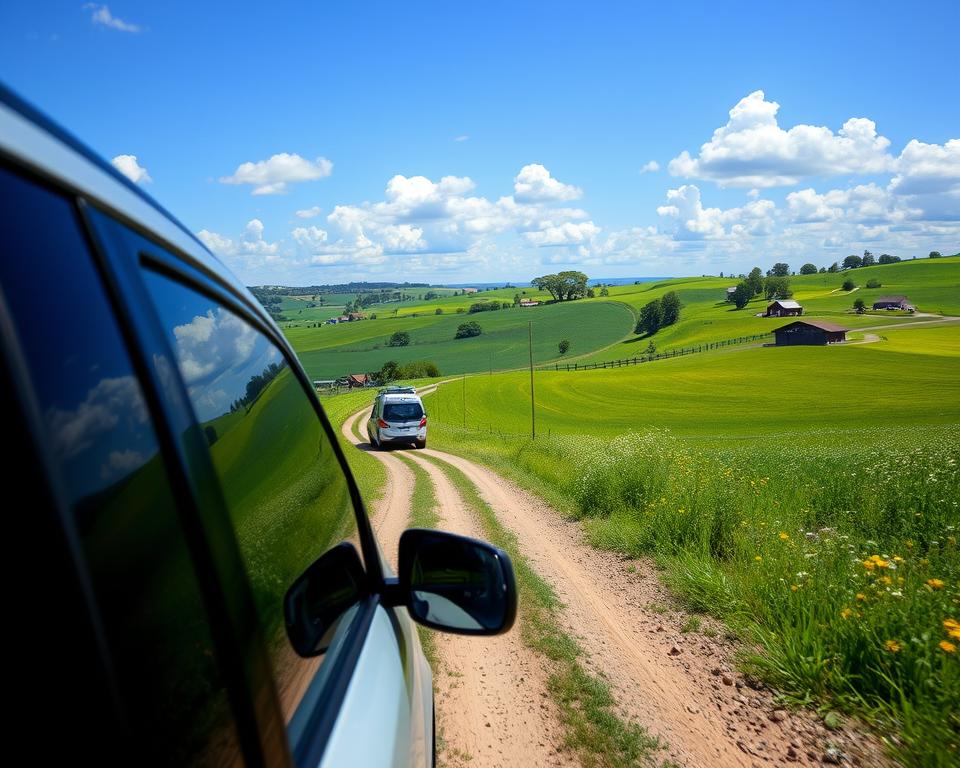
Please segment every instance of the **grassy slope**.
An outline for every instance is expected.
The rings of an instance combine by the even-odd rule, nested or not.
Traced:
[[[633,314],[622,304],[615,302],[577,302],[527,310],[509,309],[472,315],[462,314],[370,320],[320,328],[290,328],[285,330],[309,375],[314,378],[333,378],[351,372],[378,370],[388,359],[403,363],[415,360],[432,360],[445,375],[488,369],[491,365],[497,369],[521,367],[527,360],[527,323],[533,321],[535,359],[539,362],[558,358],[557,344],[564,337],[571,342],[571,354],[592,350],[620,340],[633,326]],[[475,338],[454,340],[454,334],[459,323],[476,320],[483,329],[483,335]],[[388,347],[387,343],[394,331],[410,332],[411,341],[408,347]]]
[[[842,347],[734,348],[626,368],[579,372],[537,372],[536,377],[537,423],[540,432],[611,435],[653,427],[666,427],[679,434],[732,437],[826,426],[856,428],[880,424],[924,424],[960,421],[960,326],[906,329],[884,332],[890,341]],[[517,434],[530,432],[529,376],[519,372],[467,378],[466,385],[467,427]],[[463,425],[463,396],[460,385],[447,385],[426,399],[432,416],[449,425]]]

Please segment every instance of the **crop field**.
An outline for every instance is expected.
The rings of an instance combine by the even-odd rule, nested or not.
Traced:
[[[386,361],[394,360],[402,364],[416,360],[428,360],[437,364],[444,375],[481,370],[518,368],[528,361],[528,322],[533,321],[534,354],[537,361],[559,359],[558,342],[566,337],[571,343],[569,355],[591,351],[620,340],[633,327],[633,314],[620,303],[571,302],[528,310],[517,308],[474,314],[450,314],[360,321],[332,326],[290,328],[284,329],[309,375],[314,378],[335,378],[349,373],[379,370]],[[483,334],[476,338],[454,339],[458,324],[475,320],[482,326]],[[391,335],[397,331],[409,331],[410,345],[402,347],[388,347]]]
[[[960,447],[960,325],[901,328],[885,332],[877,343],[836,347],[728,349],[623,369],[536,374],[538,438],[530,441],[529,378],[515,372],[446,383],[424,400],[431,417],[431,444],[487,463],[582,521],[593,544],[631,556],[652,555],[664,568],[664,578],[687,608],[720,617],[755,650],[743,658],[743,666],[794,700],[845,716],[854,714],[895,735],[890,747],[909,765],[950,765],[960,756]]]

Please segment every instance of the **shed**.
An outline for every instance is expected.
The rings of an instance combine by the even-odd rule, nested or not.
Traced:
[[[733,296],[736,291],[736,286],[731,287],[727,287],[725,290],[725,300],[729,302],[733,300]]]
[[[777,346],[800,345],[825,345],[845,342],[848,329],[830,322],[815,320],[808,320],[804,321],[796,321],[773,330]]]
[[[360,388],[368,386],[368,378],[367,374],[350,374],[348,377],[348,386],[351,388]]]
[[[898,295],[893,296],[880,296],[873,302],[873,310],[888,309],[892,309],[907,310],[909,305],[906,296]]]
[[[799,316],[803,314],[803,308],[797,301],[783,299],[774,301],[767,306],[766,317],[776,317]]]

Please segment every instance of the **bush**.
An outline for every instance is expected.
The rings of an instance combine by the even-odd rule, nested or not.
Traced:
[[[482,327],[475,321],[470,321],[472,322],[463,323],[459,325],[455,334],[455,339],[474,337],[482,334]]]
[[[444,314],[444,312],[443,308],[438,307],[435,311],[435,315],[440,315]]]
[[[853,306],[854,310],[858,313],[863,313],[865,310],[865,302],[859,298],[854,301]]]
[[[870,278],[866,284],[866,288],[877,288],[881,287],[880,281],[874,278]]]
[[[401,347],[409,345],[410,341],[410,336],[408,332],[404,331],[396,331],[390,338],[387,346],[396,347]]]
[[[849,292],[853,290],[856,286],[852,279],[846,279],[842,285],[842,290]]]
[[[398,378],[408,379],[427,378],[435,378],[442,375],[437,365],[431,361],[416,361],[399,366],[399,374]]]
[[[562,355],[566,353],[569,350],[570,344],[569,340],[564,339],[559,342],[558,347],[559,353]]]
[[[496,300],[491,301],[474,303],[469,308],[469,313],[475,313],[487,311],[496,311],[501,309],[501,302]]]

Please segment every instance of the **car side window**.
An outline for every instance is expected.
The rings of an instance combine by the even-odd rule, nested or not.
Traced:
[[[287,638],[283,607],[286,590],[323,553],[341,540],[356,538],[356,517],[343,471],[306,392],[281,350],[244,318],[201,293],[145,267],[144,279],[172,348],[198,422],[203,428],[251,587],[263,635],[271,661],[285,722],[289,723],[307,693],[317,691],[342,647],[335,638],[326,654],[311,658],[298,657]],[[340,621],[337,637],[342,638],[357,612],[351,608]]]
[[[73,533],[90,577],[98,620],[105,640],[125,722],[131,730],[130,741],[119,748],[136,747],[128,761],[167,765],[232,764],[241,759],[235,726],[217,662],[199,582],[181,526],[150,411],[84,237],[73,201],[0,169],[0,229],[4,234],[4,250],[0,265],[0,284],[23,354],[33,394],[42,418],[42,442],[47,446],[57,476],[52,479],[69,511]],[[64,653],[70,654],[70,626],[61,627]],[[49,596],[55,613],[55,595]]]

